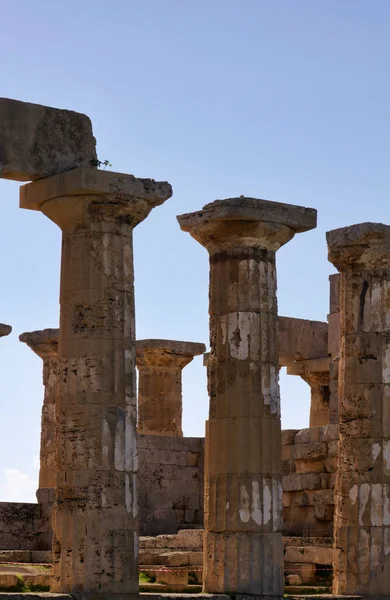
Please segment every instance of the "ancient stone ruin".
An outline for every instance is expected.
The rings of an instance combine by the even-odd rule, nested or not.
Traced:
[[[390,225],[365,223],[327,232],[329,259],[340,273],[330,276],[330,303],[327,323],[277,315],[275,252],[298,234],[316,228],[316,210],[247,197],[213,201],[197,212],[178,216],[179,226],[208,250],[210,275],[210,352],[202,342],[151,339],[136,341],[132,229],[172,196],[171,184],[98,169],[92,126],[86,115],[0,98],[0,177],[26,182],[20,189],[20,207],[41,212],[62,229],[60,328],[21,333],[20,340],[42,359],[44,392],[41,420],[40,470],[36,504],[0,502],[0,588],[8,598],[11,591],[50,590],[62,598],[129,599],[140,592],[230,595],[241,599],[305,593],[378,598],[390,595]],[[209,408],[205,439],[182,436],[182,368],[201,355],[207,369]],[[310,385],[311,403],[309,429],[281,431],[279,377],[281,366]],[[0,336],[10,335],[12,327],[0,324]]]

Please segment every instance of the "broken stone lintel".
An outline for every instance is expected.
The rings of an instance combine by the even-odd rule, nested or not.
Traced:
[[[91,120],[84,114],[73,111],[49,107],[7,98],[0,98],[0,178],[21,181],[31,181],[51,176],[84,165],[90,166],[90,161],[96,161],[96,140],[93,135]]]

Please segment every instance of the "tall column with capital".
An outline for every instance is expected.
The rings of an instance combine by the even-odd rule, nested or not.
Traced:
[[[173,193],[168,183],[94,169],[80,168],[21,187],[21,207],[41,211],[62,229],[59,358],[58,441],[56,488],[53,512],[53,562],[51,591],[80,594],[84,597],[114,598],[138,591],[138,511],[136,481],[137,471],[133,248],[133,228],[143,220],[155,206],[162,204]]]
[[[183,437],[182,426],[182,369],[193,360],[194,356],[205,353],[205,344],[188,342],[168,340],[151,339],[149,340],[137,340],[136,345],[137,368],[139,373],[138,384],[138,432],[141,434],[170,436]]]
[[[316,210],[243,197],[209,203],[201,211],[177,217],[180,227],[208,249],[210,257],[210,353],[208,365],[210,404],[209,419],[206,426],[204,580],[204,591],[212,593],[279,595],[283,594],[283,548],[281,532],[282,502],[281,473],[281,435],[278,372],[278,345],[275,252],[298,232],[316,227]]]
[[[339,401],[340,434],[335,495],[334,537],[335,541],[333,593],[380,597],[390,595],[390,378],[390,226],[376,223],[364,223],[327,232],[329,259],[340,272],[340,328]]]
[[[56,405],[58,401],[58,343],[59,329],[46,329],[44,330],[24,333],[19,336],[20,341],[26,343],[43,361],[43,375],[44,395],[41,418],[40,461],[38,489],[36,493],[38,502],[41,506],[41,523],[38,533],[38,549],[47,550],[52,547],[52,533],[51,516],[56,478],[57,425],[56,420]]]

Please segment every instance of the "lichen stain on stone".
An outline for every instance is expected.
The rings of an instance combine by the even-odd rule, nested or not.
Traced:
[[[252,508],[251,515],[253,519],[257,525],[262,525],[262,517],[261,502],[259,485],[258,481],[252,481]]]
[[[117,408],[117,422],[115,428],[114,449],[114,459],[115,469],[119,471],[125,471],[125,419],[124,410],[120,408]]]
[[[390,475],[390,441],[387,441],[383,442],[383,451],[384,467],[384,471],[385,475]]]
[[[383,488],[383,525],[385,526],[389,526],[390,524],[390,506],[389,489],[389,485],[384,483]]]
[[[220,325],[222,338],[221,343],[223,347],[226,343],[227,334],[226,321],[226,316],[222,316],[220,320]]]
[[[372,448],[372,457],[374,462],[376,461],[381,451],[381,448],[379,443],[373,443]]]
[[[245,486],[246,485],[241,485],[240,488],[239,514],[241,521],[245,523],[249,522],[250,518],[250,498]]]
[[[264,520],[264,524],[266,524],[271,520],[272,498],[272,497],[268,484],[264,484],[263,491],[263,504]]]
[[[241,360],[247,360],[249,353],[250,337],[252,332],[253,324],[256,318],[258,318],[257,314],[252,312],[241,312],[228,315],[228,328],[227,335],[229,344],[229,348],[231,357]]]
[[[382,380],[384,384],[390,383],[390,344],[386,344],[384,347],[383,361]]]
[[[355,484],[349,491],[349,497],[351,501],[351,502],[353,506],[356,502],[358,493],[358,486]]]
[[[110,236],[107,234],[103,234],[102,238],[103,248],[102,256],[104,273],[108,277],[110,277],[112,270],[112,259],[113,257],[112,250],[110,247]]]
[[[382,491],[382,485],[377,483],[378,484],[372,484],[371,491],[371,516],[370,514],[371,521],[371,525],[375,527],[378,526],[378,527],[383,525],[383,514]]]
[[[359,524],[360,526],[364,526],[363,516],[369,499],[370,493],[370,485],[367,483],[365,483],[361,485],[359,492]]]

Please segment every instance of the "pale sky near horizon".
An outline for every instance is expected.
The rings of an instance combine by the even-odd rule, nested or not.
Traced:
[[[93,0],[56,3],[45,0],[5,0],[1,1],[0,46],[2,61],[0,96],[85,112],[92,120],[100,160],[108,159],[115,171],[170,181],[175,195],[135,229],[135,278],[137,338],[165,338],[208,343],[208,260],[207,251],[179,228],[175,215],[196,210],[214,199],[244,195],[318,208],[318,229],[298,236],[277,253],[279,314],[326,321],[328,309],[328,275],[335,271],[327,260],[325,231],[366,220],[389,223],[390,77],[390,3],[385,0],[196,0]],[[0,340],[1,365],[0,392],[0,501],[35,501],[42,396],[41,360],[17,340],[21,332],[57,326],[61,231],[42,214],[18,209],[18,183],[0,180],[2,226],[0,322],[12,324],[13,334]],[[208,406],[205,369],[199,356],[183,372],[184,435],[203,436]],[[302,428],[309,424],[309,387],[299,378],[281,374],[283,428]]]

